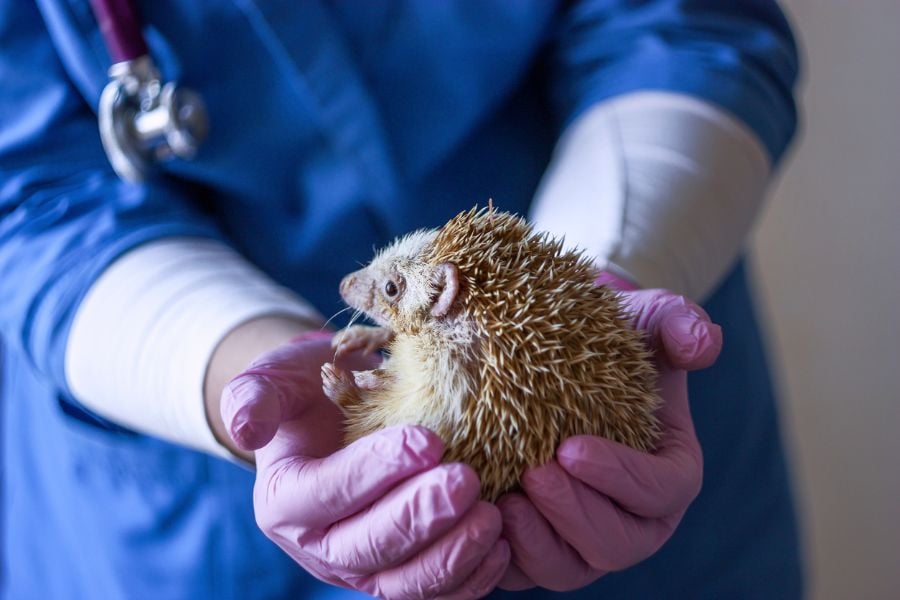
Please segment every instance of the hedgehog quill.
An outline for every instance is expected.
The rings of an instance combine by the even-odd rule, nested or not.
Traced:
[[[660,433],[654,412],[659,403],[655,388],[656,372],[640,332],[632,329],[614,291],[595,284],[598,272],[582,253],[563,249],[562,241],[534,231],[522,218],[490,208],[460,213],[440,229],[413,232],[380,251],[368,266],[344,278],[339,289],[346,304],[366,314],[377,326],[352,325],[334,336],[336,356],[361,348],[386,350],[388,357],[378,370],[347,373],[328,363],[322,367],[323,389],[346,412],[346,443],[379,429],[397,424],[420,424],[433,430],[446,442],[444,460],[465,462],[481,477],[483,498],[491,501],[515,487],[524,469],[550,461],[560,441],[576,434],[598,435],[643,450],[651,450]]]

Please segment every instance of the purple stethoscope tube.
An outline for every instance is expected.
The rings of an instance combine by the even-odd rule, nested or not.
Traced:
[[[142,182],[154,175],[158,162],[175,158],[192,159],[209,129],[205,107],[197,93],[171,82],[164,83],[149,53],[136,6],[132,0],[89,0],[112,62],[109,71],[110,80],[102,92],[98,108],[98,118],[102,144],[112,167],[122,180],[137,183]]]
[[[90,0],[91,6],[113,63],[131,61],[148,54],[148,47],[141,31],[140,21],[132,0]]]

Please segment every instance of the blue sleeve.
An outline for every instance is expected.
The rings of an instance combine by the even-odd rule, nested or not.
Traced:
[[[166,236],[219,236],[209,220],[190,204],[189,189],[174,181],[135,186],[119,181],[109,166],[101,145],[94,113],[68,79],[34,3],[17,0],[0,0],[0,133],[0,334],[9,345],[25,353],[34,365],[61,391],[65,391],[64,352],[71,321],[82,297],[104,268],[121,254],[142,243]]]
[[[774,0],[583,0],[570,6],[557,33],[552,86],[552,100],[563,122],[568,123],[594,103],[621,94],[643,90],[657,90],[688,94],[717,104],[745,122],[758,136],[775,162],[780,159],[796,129],[797,117],[792,91],[798,74],[798,53],[788,23]]]

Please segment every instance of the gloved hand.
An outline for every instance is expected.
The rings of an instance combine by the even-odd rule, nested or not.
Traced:
[[[342,411],[322,394],[321,365],[334,359],[329,334],[311,334],[264,354],[226,387],[222,397],[222,417],[237,446],[256,451],[257,474],[254,492],[255,518],[265,534],[314,576],[329,583],[385,598],[477,598],[493,589],[506,569],[510,555],[508,544],[499,538],[502,526],[498,508],[478,500],[480,484],[473,470],[461,464],[439,464],[444,449],[441,440],[426,428],[411,426],[390,428],[363,438],[341,450]],[[348,357],[342,368],[369,369],[377,362],[373,355],[357,355]]]
[[[687,395],[686,370],[705,368],[715,361],[721,348],[721,331],[700,307],[682,297],[660,290],[635,291],[629,283],[606,273],[599,282],[619,289],[637,328],[647,332],[649,345],[655,349],[662,406],[657,413],[664,433],[652,455],[596,436],[575,436],[562,441],[552,462],[526,471],[521,480],[525,494],[508,494],[497,501],[503,517],[503,535],[511,545],[513,560],[499,586],[513,591],[538,586],[560,591],[581,588],[610,571],[625,569],[650,556],[671,536],[687,508],[699,492],[702,478],[702,456],[691,419]]]

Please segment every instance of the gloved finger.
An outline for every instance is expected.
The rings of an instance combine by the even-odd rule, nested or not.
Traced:
[[[282,405],[286,403],[284,386],[279,385],[279,374],[272,370],[264,373],[259,371],[245,371],[226,385],[221,398],[221,414],[226,428],[237,446],[245,450],[256,450],[268,443],[275,435],[282,420]],[[296,405],[299,410],[305,398],[296,398]]]
[[[669,362],[675,367],[691,370],[706,368],[714,363],[720,353],[722,344],[722,331],[720,326],[712,322],[706,312],[699,306],[685,297],[663,290],[656,289],[627,292],[620,295],[633,318],[635,327],[649,333],[651,345],[663,350]]]
[[[503,520],[503,537],[509,542],[515,566],[534,584],[551,590],[562,591],[579,588],[599,578],[603,574],[589,566],[574,549],[562,539],[529,499],[519,494],[508,494],[498,500],[497,504],[500,509]]]
[[[511,561],[502,577],[497,584],[497,587],[507,591],[521,591],[535,587],[536,585],[515,563]]]
[[[365,508],[384,495],[398,483],[438,464],[443,453],[443,443],[435,434],[421,426],[398,426],[375,432],[324,458],[316,459],[294,456],[271,460],[269,454],[281,452],[271,444],[257,451],[257,462],[265,471],[258,475],[254,490],[257,519],[265,532],[275,532],[295,528],[322,529]]]
[[[575,436],[562,441],[557,451],[557,460],[566,471],[592,488],[611,498],[627,511],[641,516],[653,518],[666,516],[685,509],[699,492],[702,481],[703,467],[702,452],[693,427],[687,395],[686,371],[661,365],[658,382],[663,403],[657,413],[664,433],[652,454],[635,450],[626,446],[596,436]]]
[[[625,510],[636,515],[649,518],[665,517],[686,509],[700,491],[703,470],[701,454],[698,447],[671,445],[657,454],[649,454],[596,436],[576,436],[563,441],[557,452],[557,461],[565,471],[591,488],[612,499]]]
[[[245,450],[257,450],[271,441],[282,423],[305,416],[309,408],[327,400],[322,396],[320,368],[323,363],[334,358],[330,342],[332,335],[327,332],[312,331],[295,338],[292,342],[269,352],[255,361],[224,388],[220,408],[224,424],[237,445]],[[349,370],[363,370],[375,367],[381,360],[378,355],[355,352],[338,358],[338,367]]]
[[[554,460],[545,465],[526,471],[521,480],[528,497],[557,533],[576,550],[586,563],[601,571],[615,571],[629,567],[652,555],[670,536],[681,515],[660,519],[646,519],[630,514],[616,506],[614,502],[567,474]]]
[[[469,530],[473,531],[485,525],[468,514],[478,500],[480,485],[476,474],[467,466],[456,463],[441,465],[409,478],[370,506],[348,518],[334,523],[319,542],[315,554],[344,572],[355,574],[370,574],[398,564],[430,545],[462,521],[467,521]],[[487,509],[480,508],[474,516],[484,513]],[[500,518],[496,515],[498,534]],[[495,511],[491,505],[485,505]]]
[[[657,383],[661,404],[655,412],[663,431],[663,437],[657,447],[658,449],[676,437],[681,442],[696,438],[688,400],[687,373],[684,369],[675,369],[664,363],[658,363],[658,372]]]
[[[300,417],[318,398],[302,391],[306,390],[318,390],[321,386],[319,371],[320,364],[314,365],[297,364],[302,360],[317,362],[319,356],[323,362],[330,353],[330,334],[323,332],[308,332],[291,343],[267,353],[227,384],[222,394],[220,408],[224,425],[237,445],[246,450],[256,450],[271,441],[283,420]]]
[[[511,552],[508,543],[500,538],[488,554],[464,584],[451,593],[439,596],[439,600],[465,600],[485,597],[496,588],[499,582],[506,572],[510,563]]]
[[[659,374],[660,394],[664,402],[657,412],[664,433],[652,454],[635,450],[626,446],[596,436],[575,436],[562,441],[557,451],[557,459],[560,466],[589,487],[612,499],[628,512],[648,518],[665,517],[684,510],[698,494],[702,483],[703,469],[702,452],[693,427],[687,395],[686,371],[662,365]]]
[[[368,581],[358,580],[353,582],[362,590],[382,598],[401,599],[430,598],[455,591],[464,584],[496,546],[502,527],[499,512],[495,506],[485,502],[478,502],[465,517],[435,542],[402,564],[375,574]],[[505,566],[502,560],[491,566],[502,573]],[[504,559],[501,549],[499,558]]]
[[[607,270],[605,270],[600,272],[595,280],[595,285],[608,287],[616,291],[634,291],[640,289],[634,281]]]

